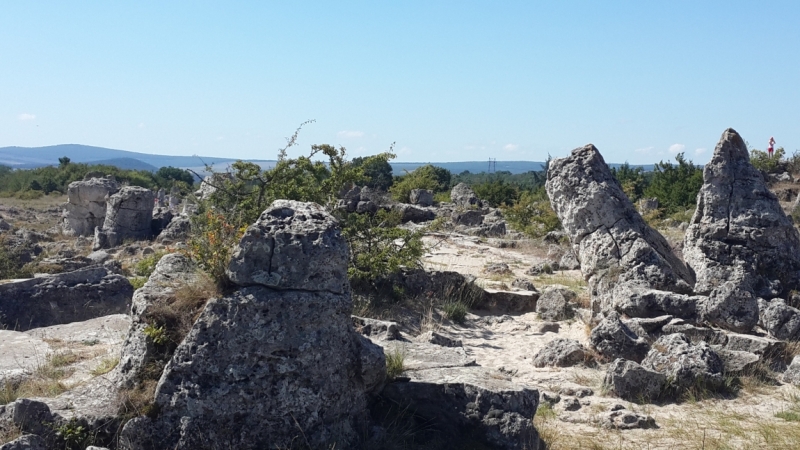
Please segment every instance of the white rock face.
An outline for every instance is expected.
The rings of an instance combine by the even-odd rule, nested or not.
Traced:
[[[62,228],[64,233],[71,236],[89,236],[93,234],[96,227],[102,227],[106,214],[106,198],[119,190],[119,185],[116,181],[106,178],[92,178],[86,181],[78,181],[70,183],[67,192],[68,200],[62,215],[63,219]]]

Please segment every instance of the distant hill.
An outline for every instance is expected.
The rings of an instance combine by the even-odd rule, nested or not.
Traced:
[[[161,167],[168,166],[192,170],[203,175],[205,171],[205,164],[212,164],[215,171],[223,171],[238,159],[230,158],[187,156],[176,156],[149,154],[76,144],[63,144],[54,146],[36,147],[0,147],[0,164],[22,169],[32,168],[58,164],[58,158],[68,156],[72,162],[104,164],[112,165],[125,169],[136,169],[154,171]],[[466,171],[477,173],[486,172],[489,168],[488,161],[465,161],[461,162],[391,162],[393,173],[399,175],[427,164],[445,168],[455,175]],[[545,162],[531,161],[496,161],[491,171],[507,171],[515,174],[542,170]],[[263,170],[275,166],[276,160],[246,160],[258,164]],[[654,165],[634,166],[642,167],[647,171],[653,170]],[[612,167],[617,167],[622,164],[608,164]]]

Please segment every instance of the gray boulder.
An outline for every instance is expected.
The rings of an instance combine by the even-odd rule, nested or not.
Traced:
[[[534,367],[568,367],[584,363],[586,359],[587,355],[585,348],[576,340],[559,338],[548,342],[535,356],[533,360]]]
[[[539,403],[539,394],[537,390],[521,387],[497,376],[497,372],[481,367],[461,367],[457,368],[436,368],[409,372],[409,382],[390,383],[383,389],[382,396],[402,408],[407,407],[450,442],[452,448],[460,448],[459,441],[466,435],[477,437],[493,448],[509,450],[536,449],[540,442],[532,421]]]
[[[566,320],[572,317],[574,313],[571,303],[574,302],[577,296],[574,292],[566,288],[555,286],[548,286],[543,291],[536,303],[536,311],[540,319],[547,321],[555,321]]]
[[[0,322],[3,328],[16,329],[21,331],[58,324],[84,321],[92,318],[114,314],[126,313],[130,307],[133,289],[129,281],[123,276],[112,273],[106,268],[101,266],[90,266],[71,272],[43,276],[30,279],[0,284]]]
[[[713,388],[721,387],[723,383],[723,375],[724,363],[717,353],[706,343],[702,341],[694,344],[685,336],[681,334],[672,334],[660,337],[653,345],[650,351],[642,362],[642,367],[662,373],[671,379],[677,389],[687,389],[698,385]]]
[[[373,337],[382,340],[395,340],[400,338],[400,332],[398,324],[394,322],[368,318],[364,318],[356,316],[352,316],[352,321],[356,331],[365,336]]]
[[[623,320],[623,323],[638,336],[647,339],[654,339],[653,336],[660,334],[664,326],[672,321],[673,317],[668,315],[651,318],[634,318]]]
[[[667,315],[671,315],[690,320],[697,320],[699,305],[704,299],[700,297],[649,288],[646,283],[638,282],[625,282],[616,284],[611,295],[613,308],[617,311],[630,317],[645,318],[652,318]]]
[[[181,241],[185,241],[188,237],[191,230],[191,220],[187,217],[178,216],[172,219],[169,223],[158,235],[155,241],[161,243],[168,245]]]
[[[474,191],[466,184],[462,182],[453,187],[450,194],[451,202],[455,204],[456,207],[471,209],[472,208],[480,207],[481,203]]]
[[[107,178],[92,178],[85,181],[77,181],[70,183],[67,189],[67,202],[64,206],[62,227],[64,234],[71,236],[90,236],[94,234],[95,228],[103,226],[107,210],[106,203],[107,196],[112,195],[121,188],[115,180]]]
[[[463,347],[463,344],[461,340],[448,337],[434,331],[428,331],[421,334],[414,339],[417,342],[421,342],[428,343],[444,347]]]
[[[604,413],[600,420],[600,426],[604,428],[621,430],[640,429],[645,429],[658,428],[653,417],[643,415],[622,409],[618,409],[610,412]]]
[[[484,215],[482,211],[478,210],[457,210],[452,213],[451,218],[452,222],[457,225],[461,225],[468,226],[472,227],[481,225],[484,219]]]
[[[434,198],[432,190],[422,189],[412,189],[409,196],[410,203],[416,205],[427,207],[432,205]]]
[[[127,239],[143,240],[152,237],[152,218],[155,195],[151,190],[136,186],[126,186],[108,198],[106,216],[102,228],[96,228],[93,245],[93,250],[115,247],[121,244]]]
[[[170,209],[163,207],[155,207],[153,211],[151,223],[151,236],[157,236],[170,224],[174,217],[173,213]]]
[[[511,287],[523,290],[532,291],[536,291],[535,285],[529,280],[522,278],[515,278],[512,282]]]
[[[317,205],[279,200],[273,203],[248,230],[237,247],[227,273],[242,288],[222,298],[209,300],[186,337],[178,346],[164,370],[155,393],[155,407],[159,412],[157,418],[137,417],[127,423],[121,432],[120,447],[124,449],[168,448],[180,449],[217,448],[257,449],[271,447],[289,448],[300,439],[310,448],[351,448],[359,438],[368,417],[366,399],[368,392],[380,389],[385,362],[381,349],[354,332],[351,320],[352,302],[347,285],[347,247],[334,218]],[[287,267],[300,265],[306,272]]]
[[[240,243],[235,247],[226,273],[229,279],[238,286],[263,286],[278,289],[296,289],[314,291],[326,291],[337,294],[348,292],[347,269],[348,249],[346,241],[342,238],[338,222],[319,205],[288,200],[276,200],[259,218],[254,224],[248,227]]]
[[[761,359],[757,354],[744,351],[728,350],[720,346],[712,346],[713,350],[718,354],[723,363],[724,371],[727,373],[740,373],[754,368]]]
[[[546,187],[552,206],[569,238],[574,252],[580,262],[583,274],[589,283],[595,312],[612,310],[610,290],[619,282],[640,281],[650,288],[681,293],[689,293],[694,283],[694,276],[673,252],[669,244],[661,235],[646,224],[611,173],[600,153],[592,144],[573,150],[569,157],[552,160],[547,173]]]
[[[416,223],[425,222],[435,219],[436,215],[433,211],[413,205],[400,203],[392,206],[393,209],[399,212],[401,221],[403,223],[412,222]]]
[[[800,310],[787,305],[782,299],[774,299],[767,301],[759,299],[759,325],[777,339],[786,340],[800,340]]]
[[[566,251],[559,261],[559,267],[563,270],[577,270],[581,268],[580,263],[573,252],[574,251],[568,250],[570,251]]]
[[[661,373],[647,369],[632,361],[616,358],[609,366],[606,372],[604,383],[614,394],[623,399],[633,402],[649,402],[658,398],[661,394],[666,382],[666,376]]]
[[[603,356],[610,359],[622,358],[633,361],[641,362],[647,354],[650,349],[649,344],[645,340],[638,336],[625,325],[620,319],[619,315],[615,313],[610,313],[592,330],[589,338],[592,346]]]
[[[0,450],[47,450],[46,441],[37,435],[32,434],[28,434],[19,437],[10,442],[4,444],[0,446]]]
[[[782,377],[784,382],[800,386],[800,355],[795,356],[785,372]]]
[[[742,309],[748,312],[745,324],[751,327],[756,324],[750,316],[750,311],[757,310],[755,297],[772,298],[797,287],[800,276],[800,235],[782,209],[777,198],[767,187],[759,171],[751,165],[746,143],[734,129],[727,129],[723,134],[709,163],[705,165],[703,173],[704,183],[697,197],[697,209],[686,232],[683,253],[686,262],[695,272],[697,277],[696,292],[707,295],[729,282],[734,283],[739,289],[751,292],[753,296],[723,296],[722,305],[714,318],[714,324],[724,327],[730,326],[731,322],[726,316],[732,309]],[[732,303],[742,304],[740,308],[731,308]],[[747,328],[736,325],[735,329]]]
[[[733,281],[728,281],[712,289],[708,298],[700,302],[700,310],[702,319],[713,325],[737,332],[744,333],[749,332],[759,321],[759,307],[757,298],[749,291]]]

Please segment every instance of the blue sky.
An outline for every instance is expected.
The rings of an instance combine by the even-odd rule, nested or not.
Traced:
[[[771,135],[791,153],[800,147],[800,2],[689,1],[495,2],[484,1],[324,2],[168,2],[69,1],[3,2],[0,15],[0,146],[35,146],[75,143],[150,153],[272,159],[300,122],[313,118],[290,155],[305,154],[313,143],[344,145],[352,157],[385,151],[393,141],[400,161],[545,160],[592,141],[610,162],[653,163],[683,151],[698,164],[706,162],[725,127],[735,127],[754,147],[763,149]]]

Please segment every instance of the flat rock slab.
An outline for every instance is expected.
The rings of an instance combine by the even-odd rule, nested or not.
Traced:
[[[21,332],[6,330],[0,330],[0,384],[6,380],[16,380],[34,371],[39,366],[45,363],[46,356],[51,352],[51,347],[41,339]]]
[[[82,343],[88,345],[100,344],[111,345],[119,345],[123,342],[131,324],[131,317],[126,314],[113,314],[84,321],[39,328],[27,331],[25,334],[42,339],[56,340],[67,342]]]
[[[522,313],[530,312],[536,310],[537,301],[540,294],[534,291],[508,291],[486,288],[480,305],[477,307],[482,310],[505,313],[505,312]]]
[[[404,354],[404,365],[405,371],[417,371],[429,369],[434,369],[471,366],[475,365],[475,358],[468,356],[465,350],[460,347],[441,347],[443,346],[422,342],[413,342],[385,341],[373,340],[373,342],[384,347],[384,353],[389,354],[395,352],[399,352]]]

